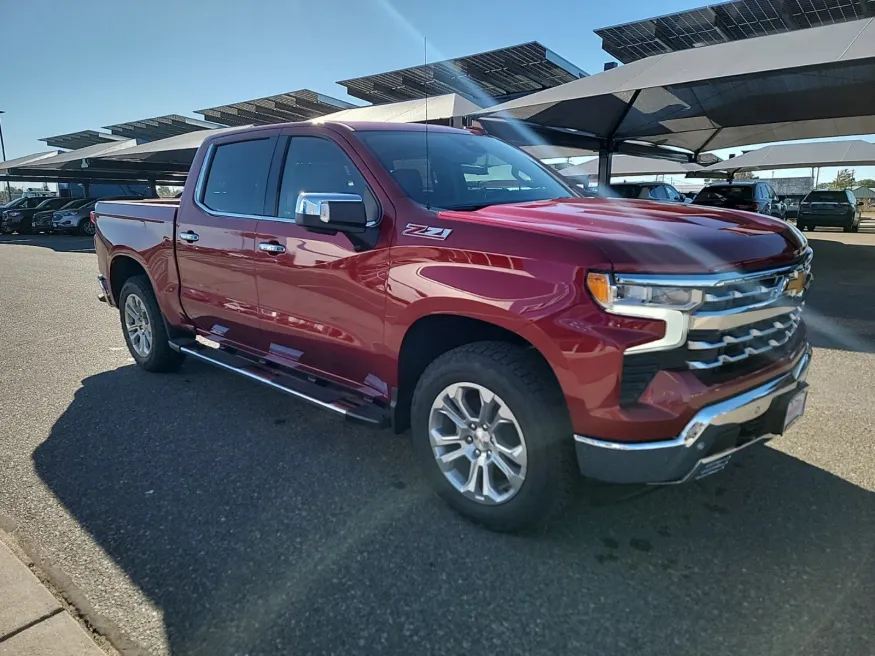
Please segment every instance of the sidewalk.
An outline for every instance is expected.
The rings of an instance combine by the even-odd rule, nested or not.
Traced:
[[[39,581],[33,573],[0,541],[0,656],[107,656],[93,640],[61,606],[55,598]]]

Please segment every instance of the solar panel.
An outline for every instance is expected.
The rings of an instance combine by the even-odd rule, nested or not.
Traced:
[[[347,102],[306,89],[297,91],[195,111],[214,123],[229,126],[260,125],[308,120],[356,106]]]
[[[215,124],[174,114],[128,122],[104,127],[113,134],[124,137],[140,139],[146,141],[152,141],[167,138],[194,131],[219,127]]]
[[[596,30],[596,34],[602,38],[604,50],[624,63],[659,54],[708,45],[866,18],[875,16],[875,0],[733,0],[733,1]]]
[[[75,150],[98,144],[122,140],[124,137],[114,135],[93,130],[84,130],[77,132],[53,136],[39,139],[49,146],[56,148]]]
[[[427,96],[455,93],[481,105],[552,87],[584,77],[586,73],[537,42],[530,42],[524,44],[437,62],[337,82],[346,87],[348,95],[376,104],[423,98]]]

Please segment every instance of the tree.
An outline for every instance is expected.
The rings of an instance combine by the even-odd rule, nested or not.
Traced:
[[[752,172],[750,171],[739,171],[734,177],[735,180],[744,181],[755,180],[759,178]]]
[[[856,181],[856,185],[859,186],[875,189],[875,180],[866,178]]]
[[[12,199],[8,197],[6,184],[2,184],[0,187],[0,202],[4,203],[8,202]],[[11,186],[9,188],[13,197],[20,196],[22,192],[22,188]]]
[[[833,182],[829,183],[831,188],[837,190],[842,190],[852,188],[855,186],[855,171],[851,169],[841,169],[837,174],[836,178]]]

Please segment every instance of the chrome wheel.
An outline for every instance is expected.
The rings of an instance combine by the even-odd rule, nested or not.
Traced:
[[[502,399],[483,386],[468,382],[461,382],[446,387],[433,402],[429,417],[429,438],[436,463],[448,481],[465,497],[482,504],[491,505],[505,503],[518,493],[525,480],[527,465],[526,443],[518,421]]]
[[[153,331],[147,309],[142,299],[134,293],[127,295],[124,310],[124,317],[125,327],[132,348],[141,358],[147,358],[151,352],[153,339]]]
[[[96,227],[94,223],[89,219],[84,222],[83,229],[83,233],[87,236],[94,236],[96,231]]]

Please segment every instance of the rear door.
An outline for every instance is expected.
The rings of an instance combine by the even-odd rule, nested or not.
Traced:
[[[212,339],[256,352],[261,342],[255,269],[255,236],[257,223],[264,210],[268,174],[279,129],[230,136],[216,140],[210,147],[202,165],[192,199],[184,198],[177,218],[176,249],[181,286],[180,295],[182,306],[201,332],[210,333]]]
[[[386,284],[392,228],[391,203],[351,145],[341,138],[327,139],[325,132],[308,127],[286,128],[279,143],[271,175],[271,186],[276,188],[274,211],[259,221],[256,238],[256,270],[262,325],[270,361],[323,375],[376,396],[388,396],[386,362],[382,352]],[[370,226],[368,238],[375,246],[357,248],[347,234],[317,234],[295,224],[295,205],[300,192],[355,193],[364,199]]]

